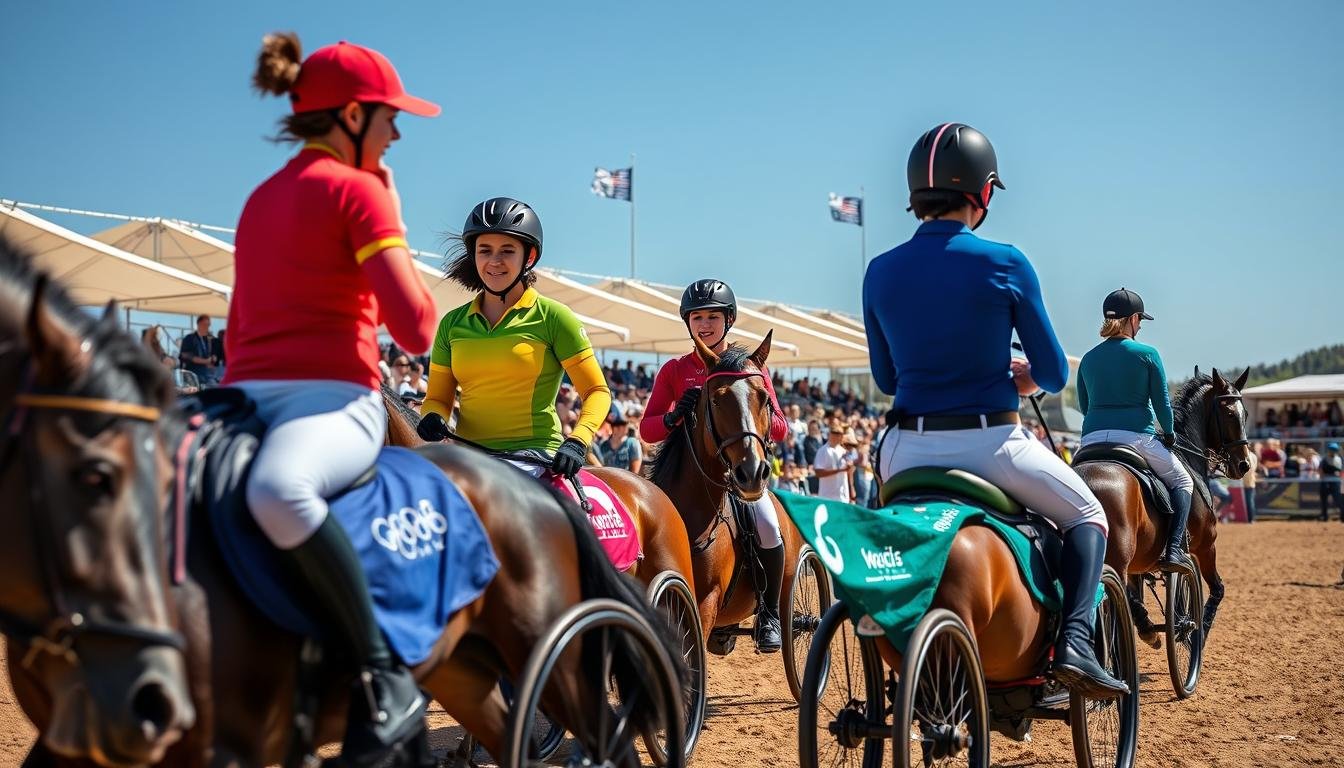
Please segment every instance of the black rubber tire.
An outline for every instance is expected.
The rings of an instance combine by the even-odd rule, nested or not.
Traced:
[[[682,715],[682,694],[673,663],[654,629],[630,607],[612,599],[593,599],[574,605],[558,619],[534,648],[524,668],[508,720],[504,755],[500,761],[501,768],[519,768],[536,764],[528,754],[533,720],[549,678],[559,660],[573,642],[579,641],[591,633],[613,631],[631,636],[644,658],[649,700],[663,719],[663,730],[667,731],[668,768],[683,768],[686,763],[684,743],[685,728]],[[586,754],[590,748],[575,738],[571,747],[576,762],[588,757],[593,763],[618,762],[634,750],[635,733],[631,732],[615,744],[620,753],[608,755],[603,748],[596,754]],[[611,715],[608,696],[590,704],[598,711],[592,717],[602,723]]]
[[[819,557],[809,545],[803,545],[799,552],[790,589],[781,611],[782,653],[786,679],[795,702],[800,702],[802,669],[805,665],[814,634],[823,615],[833,602],[830,578]]]
[[[872,639],[856,636],[846,605],[836,602],[828,608],[812,639],[804,672],[798,724],[799,768],[860,765],[864,768],[879,768],[882,762],[883,743],[891,734],[884,665]],[[882,738],[863,738],[861,744],[855,745],[856,735],[841,736],[845,724],[883,732]],[[835,667],[837,657],[845,665],[843,671]],[[858,665],[859,680],[855,679],[855,661]],[[862,752],[856,756],[853,751],[861,748]]]
[[[1123,581],[1110,566],[1104,566],[1101,578],[1104,596],[1097,610],[1093,642],[1098,661],[1114,676],[1128,684],[1130,693],[1115,699],[1105,700],[1088,699],[1076,693],[1070,693],[1070,723],[1076,761],[1079,768],[1132,768],[1137,750],[1139,718],[1139,677],[1136,652],[1135,632]]]
[[[707,706],[707,676],[706,653],[698,607],[692,589],[680,574],[669,570],[658,574],[649,584],[647,591],[649,601],[659,615],[668,620],[670,630],[680,641],[690,678],[688,687],[683,690],[686,705],[683,714],[686,727],[685,740],[685,755],[689,761],[702,730]],[[644,734],[644,743],[656,765],[666,765],[665,738],[661,735]]]
[[[1170,675],[1174,691],[1178,699],[1185,699],[1194,694],[1200,675],[1204,637],[1202,618],[1204,597],[1201,577],[1197,572],[1193,575],[1182,573],[1166,573],[1165,580],[1166,648]]]
[[[975,640],[958,615],[944,609],[934,609],[925,614],[911,635],[904,654],[893,715],[892,747],[894,768],[939,765],[943,759],[955,759],[957,765],[968,765],[974,768],[989,768],[990,743],[989,714],[986,685]],[[950,726],[959,734],[960,750],[952,755],[926,757],[921,746],[932,728]],[[932,714],[937,723],[920,723],[919,741],[911,741],[912,727],[921,716]],[[965,702],[964,717],[956,717],[963,707],[958,706],[951,712],[937,712],[944,703]],[[965,730],[955,727],[955,723],[965,723]]]

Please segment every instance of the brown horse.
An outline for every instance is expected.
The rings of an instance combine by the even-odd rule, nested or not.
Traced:
[[[86,759],[105,766],[142,764],[155,761],[192,726],[195,716],[187,688],[182,639],[173,626],[177,611],[165,590],[167,561],[157,517],[139,514],[168,482],[167,459],[156,440],[156,416],[171,403],[171,387],[164,367],[116,329],[115,311],[95,322],[58,296],[48,298],[47,282],[0,238],[0,402],[6,415],[0,447],[0,590],[0,629],[8,638],[8,663],[15,690],[29,708],[43,712],[43,749],[70,759]]]
[[[1248,378],[1249,368],[1234,382],[1228,383],[1215,368],[1211,376],[1200,375],[1197,368],[1194,377],[1183,385],[1173,401],[1178,450],[1197,486],[1188,525],[1190,549],[1210,593],[1204,605],[1202,621],[1205,637],[1212,626],[1225,589],[1216,565],[1217,514],[1211,509],[1206,484],[1212,469],[1220,469],[1230,478],[1239,479],[1250,469],[1252,456],[1246,438],[1246,412],[1239,393]],[[1075,468],[1104,506],[1110,526],[1106,560],[1118,573],[1135,575],[1129,582],[1131,607],[1141,638],[1155,647],[1161,645],[1138,591],[1139,576],[1154,570],[1168,539],[1168,516],[1148,512],[1139,483],[1127,469],[1111,462],[1087,462]]]
[[[62,572],[72,568],[81,580],[55,582],[66,602],[95,618],[71,632],[76,667],[60,651],[28,666],[24,643],[9,655],[11,676],[20,704],[42,735],[25,765],[86,765],[85,755],[104,765],[256,766],[300,760],[294,746],[302,639],[275,626],[244,597],[219,553],[203,511],[193,512],[181,583],[168,581],[160,545],[144,528],[159,524],[168,493],[166,465],[162,445],[178,445],[188,426],[178,411],[153,412],[167,397],[161,367],[138,345],[106,323],[90,332],[55,287],[47,297],[23,269],[0,262],[4,307],[31,307],[30,316],[44,318],[55,301],[64,323],[42,328],[42,345],[12,360],[60,361],[62,367],[45,370],[40,382],[55,389],[58,374],[80,373],[78,399],[27,399],[28,406],[87,412],[89,402],[106,406],[93,442],[83,433],[90,425],[55,414],[41,419],[42,491],[74,531],[83,531],[77,512],[99,497],[101,519],[120,511],[129,518],[100,538],[52,537]],[[472,450],[430,445],[419,450],[456,483],[481,518],[501,566],[482,596],[451,618],[429,658],[413,670],[422,684],[496,755],[507,755],[504,735],[508,709],[495,684],[501,675],[520,678],[532,650],[561,616],[582,600],[606,598],[620,602],[652,628],[661,625],[643,595],[612,568],[579,509],[539,483],[519,482],[516,470]],[[665,727],[677,690],[649,678],[653,658],[667,652],[674,675],[684,677],[678,648],[664,635],[647,647],[631,634],[618,631],[567,649],[553,671],[541,704],[591,755],[617,748],[613,761],[626,766],[634,760],[633,736]],[[320,745],[340,738],[351,676],[339,667],[326,671],[306,689],[317,702],[312,741]],[[41,600],[41,587],[9,590],[11,584],[34,585],[32,573],[6,583],[5,600],[23,601],[21,616],[36,620],[54,611]],[[184,637],[191,704],[187,704],[180,657],[159,647],[179,643],[164,625],[170,618]],[[608,682],[614,677],[626,712],[606,718]],[[73,723],[89,741],[68,752],[63,740],[77,715],[98,719]],[[83,592],[91,574],[103,576],[102,611]],[[23,563],[42,573],[19,544],[0,567]],[[7,472],[4,485],[15,499],[28,479]],[[16,387],[20,366],[6,361],[7,386]],[[106,501],[111,493],[130,495],[125,511]],[[141,451],[160,458],[135,465],[125,459]],[[92,707],[62,687],[88,689]],[[106,704],[98,697],[106,689],[121,697]],[[0,337],[8,343],[20,334],[9,326]],[[87,681],[91,673],[107,673],[106,682]],[[185,730],[184,739],[162,751]],[[153,368],[154,377],[134,375]]]
[[[766,483],[769,473],[768,439],[771,404],[764,383],[763,367],[770,352],[771,334],[767,336],[752,353],[734,344],[721,357],[695,338],[695,345],[710,377],[700,396],[693,419],[689,419],[664,442],[646,468],[650,480],[665,491],[680,512],[693,543],[694,583],[702,625],[707,638],[715,628],[736,626],[756,613],[757,599],[748,567],[743,565],[743,547],[730,506],[731,496],[752,502],[768,493]],[[770,496],[779,517],[785,548],[785,559],[779,607],[787,641],[790,637],[790,598],[803,541],[776,498]],[[810,634],[801,633],[794,637],[804,655]],[[789,653],[797,649],[785,648],[791,687],[795,686]]]

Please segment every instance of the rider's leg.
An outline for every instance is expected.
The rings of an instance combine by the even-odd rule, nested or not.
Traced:
[[[1194,565],[1185,551],[1186,532],[1191,510],[1194,485],[1185,467],[1154,435],[1138,434],[1128,444],[1143,455],[1152,469],[1171,490],[1173,513],[1169,528],[1168,538],[1158,566],[1161,571],[1194,573]]]
[[[392,752],[418,739],[424,730],[423,717],[427,702],[407,669],[392,655],[375,621],[369,591],[359,559],[339,523],[329,518],[326,497],[343,490],[374,463],[386,432],[386,415],[380,393],[342,382],[261,382],[242,386],[258,401],[259,416],[270,426],[253,463],[247,489],[248,503],[259,525],[282,552],[293,573],[304,581],[328,628],[338,633],[361,670],[353,691],[342,757],[347,766],[381,763]]]
[[[1108,524],[1100,503],[1080,477],[1053,452],[1018,425],[969,430],[919,433],[905,430],[891,439],[897,441],[896,460],[884,465],[884,474],[911,466],[929,465],[958,467],[979,475],[1036,513],[1054,522],[1063,537],[1061,580],[1064,592],[1063,625],[1055,653],[1054,671],[1060,682],[1089,696],[1112,697],[1129,691],[1125,683],[1113,677],[1097,663],[1091,642],[1095,595],[1105,555]]]
[[[778,651],[782,644],[779,607],[785,557],[779,521],[770,494],[766,493],[762,498],[751,504],[759,550],[759,558],[765,574],[765,587],[757,613],[754,638],[759,651],[766,653]]]

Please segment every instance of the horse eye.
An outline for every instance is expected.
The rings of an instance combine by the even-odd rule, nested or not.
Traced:
[[[95,461],[80,466],[75,473],[75,481],[78,486],[101,496],[112,495],[115,485],[115,469],[105,461]]]

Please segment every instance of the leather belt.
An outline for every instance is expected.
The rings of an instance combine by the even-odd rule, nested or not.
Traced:
[[[1016,411],[1006,411],[986,414],[948,415],[904,416],[898,420],[899,428],[904,430],[931,431],[943,431],[975,429],[1021,423]]]

